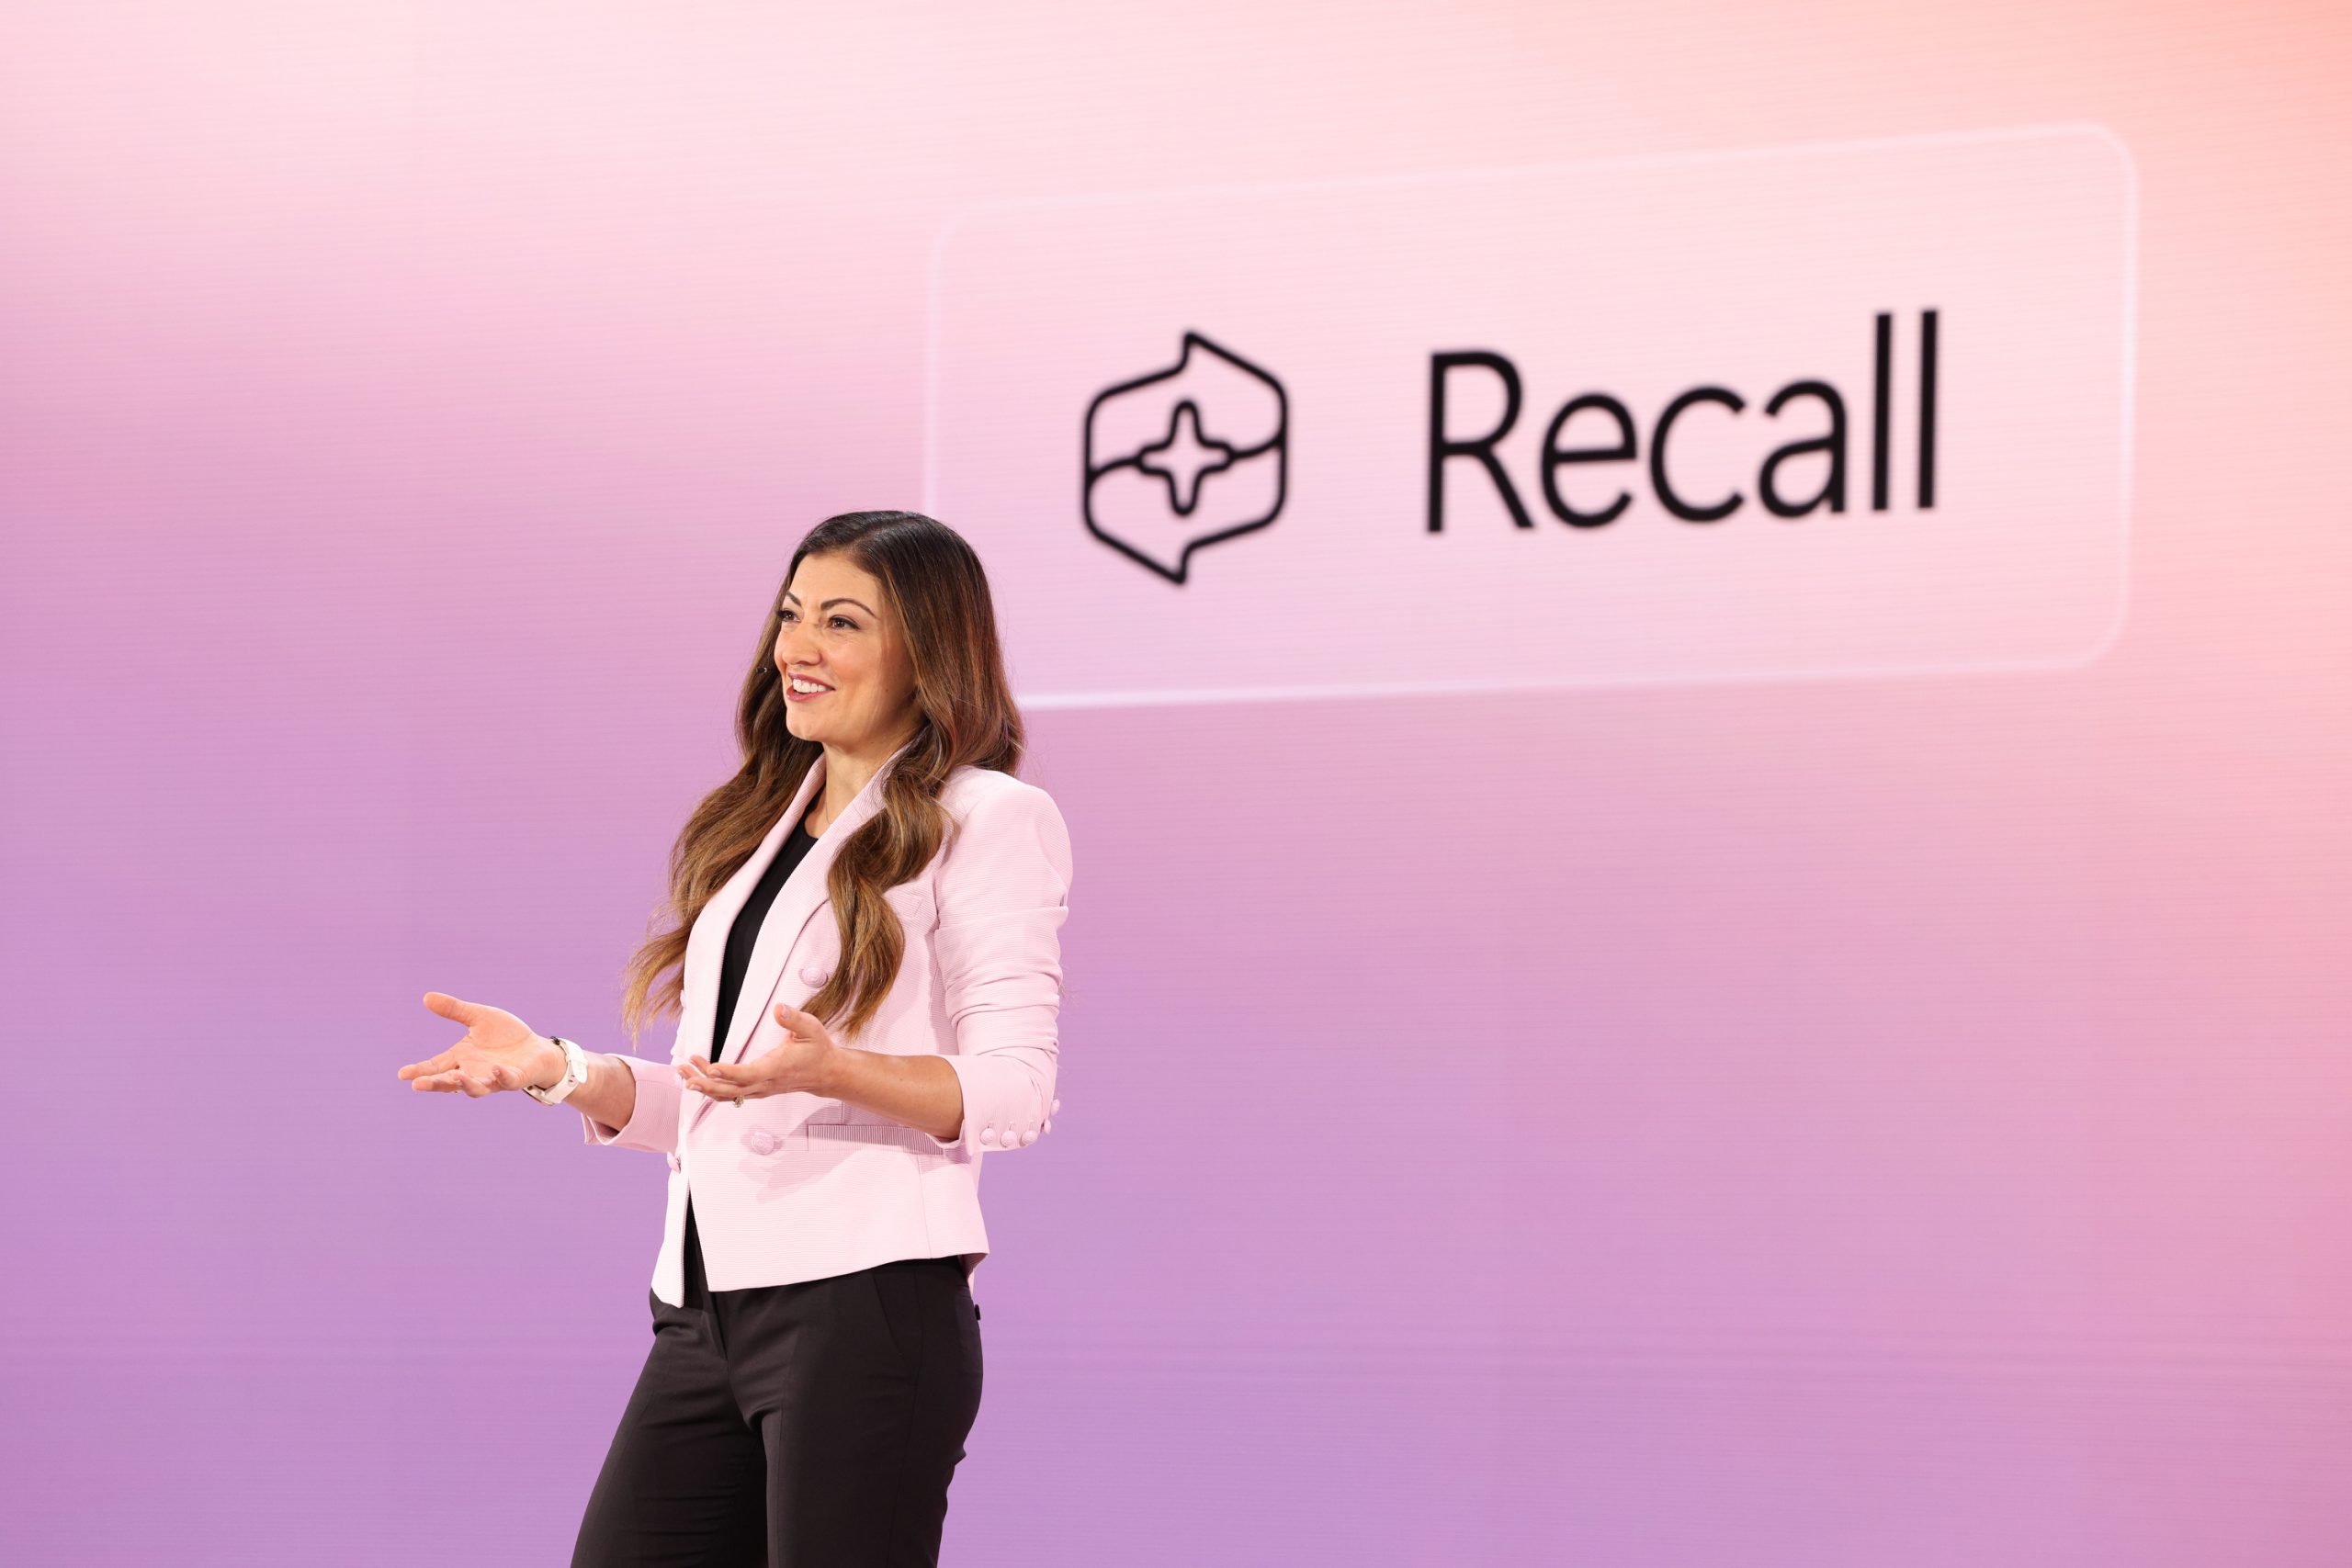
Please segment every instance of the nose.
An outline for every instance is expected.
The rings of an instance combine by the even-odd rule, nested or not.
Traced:
[[[805,626],[797,620],[781,623],[775,644],[777,665],[784,668],[808,662],[799,652],[809,636]]]

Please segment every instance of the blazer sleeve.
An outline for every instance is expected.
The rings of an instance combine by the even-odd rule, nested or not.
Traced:
[[[591,1144],[621,1146],[667,1154],[676,1153],[681,1098],[685,1089],[672,1066],[624,1054],[607,1054],[607,1059],[621,1062],[635,1078],[635,1102],[628,1123],[611,1133],[583,1111],[580,1112],[583,1127],[583,1141]]]
[[[956,1048],[946,1059],[961,1082],[965,1112],[956,1136],[941,1146],[970,1145],[977,1151],[1023,1147],[1043,1134],[1057,1109],[1057,1024],[1062,976],[1058,931],[1066,918],[1072,862],[1068,828],[1048,793],[1016,779],[984,795],[965,818],[937,880],[939,921],[932,935]]]

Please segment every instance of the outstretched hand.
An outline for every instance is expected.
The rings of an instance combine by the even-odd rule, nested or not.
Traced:
[[[518,1016],[489,1005],[469,1002],[443,993],[428,991],[423,998],[426,1009],[468,1026],[467,1033],[447,1050],[427,1059],[401,1066],[398,1076],[420,1091],[459,1092],[474,1098],[532,1085],[547,1088],[560,1080],[565,1068],[561,1048],[538,1035]]]
[[[745,1100],[795,1091],[818,1091],[840,1046],[835,1043],[821,1021],[812,1015],[777,1002],[772,1015],[787,1031],[782,1041],[744,1063],[716,1063],[690,1055],[674,1068],[688,1087],[719,1101],[738,1103]]]

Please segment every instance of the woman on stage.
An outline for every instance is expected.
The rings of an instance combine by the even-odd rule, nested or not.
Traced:
[[[579,1111],[586,1141],[661,1154],[670,1169],[667,1218],[649,1293],[654,1341],[583,1513],[573,1566],[763,1563],[769,1568],[888,1568],[936,1563],[951,1478],[981,1399],[983,1354],[970,1277],[989,1249],[977,1191],[982,1153],[1025,1147],[1052,1127],[1070,843],[1054,800],[1014,776],[1024,750],[980,562],[958,534],[919,513],[866,511],[828,518],[797,548],[738,705],[741,770],[697,806],[671,853],[670,930],[649,941],[629,963],[623,1010],[634,1036],[650,1010],[679,1012],[671,1062],[590,1053],[494,1007],[428,992],[425,1006],[468,1029],[448,1051],[399,1069],[416,1089],[479,1097],[511,1089]]]

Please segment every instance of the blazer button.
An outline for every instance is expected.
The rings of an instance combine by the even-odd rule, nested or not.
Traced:
[[[1052,1125],[1052,1119],[1049,1117],[1044,1121],[1041,1131],[1049,1133]]]
[[[1051,1107],[1051,1112],[1057,1113],[1061,1107],[1061,1103],[1058,1098],[1055,1098],[1052,1102]]]
[[[981,1143],[993,1145],[996,1141],[996,1130],[993,1124],[989,1124],[983,1127],[979,1135]]]
[[[1022,1130],[1021,1139],[1022,1145],[1026,1145],[1035,1142],[1038,1134],[1038,1129],[1032,1127]]]
[[[806,983],[811,986],[822,986],[830,977],[831,970],[826,966],[819,964],[811,964],[803,968],[800,972],[800,978]]]
[[[778,1145],[778,1139],[773,1132],[765,1129],[755,1129],[745,1134],[744,1145],[758,1156],[766,1156],[774,1153]]]

